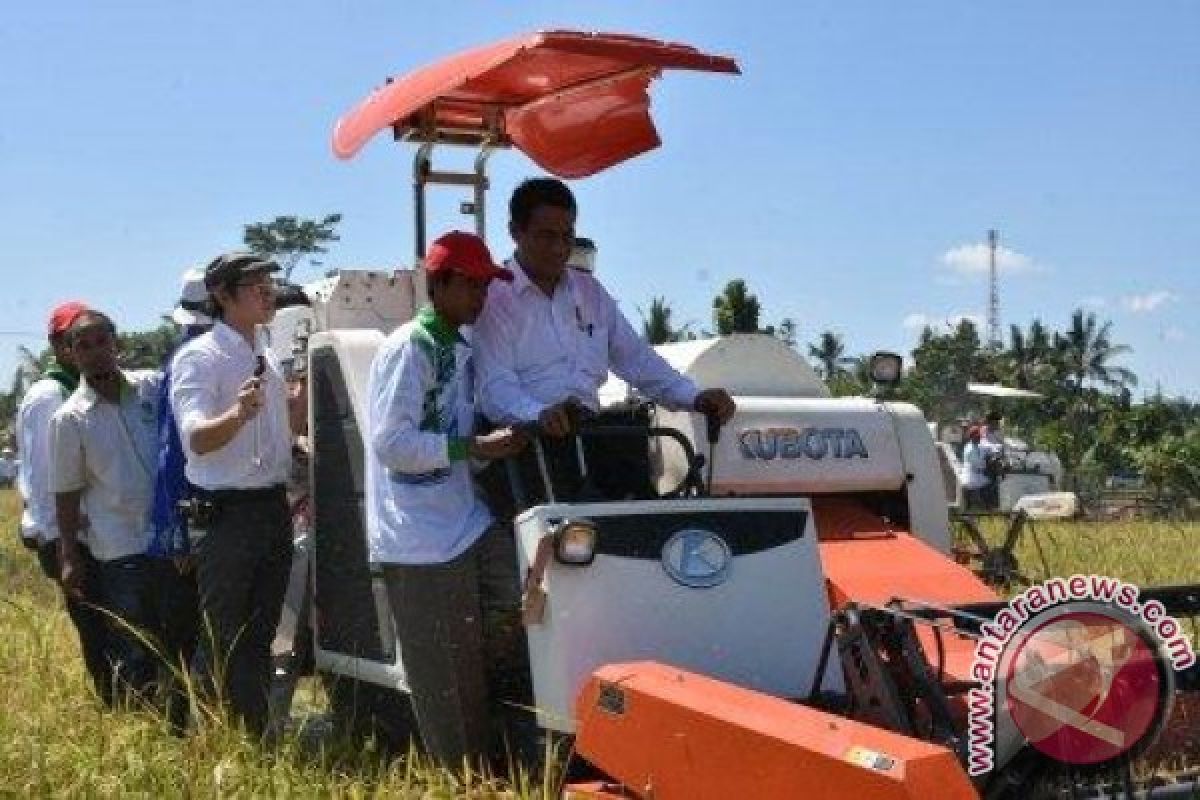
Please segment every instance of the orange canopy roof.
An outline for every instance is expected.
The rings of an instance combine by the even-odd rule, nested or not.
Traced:
[[[648,84],[666,68],[739,74],[735,60],[703,53],[692,47],[627,35],[553,31],[532,34],[473,49],[389,81],[338,121],[333,136],[333,149],[338,158],[349,159],[377,132],[393,127],[397,138],[474,144],[515,145],[546,171],[567,179],[585,177],[659,146],[660,140],[649,113]]]

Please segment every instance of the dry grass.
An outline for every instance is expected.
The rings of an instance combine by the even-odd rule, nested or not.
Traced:
[[[4,587],[0,603],[0,797],[277,797],[282,798],[369,797],[456,798],[544,798],[554,794],[547,787],[527,785],[511,791],[466,784],[452,775],[425,767],[415,758],[384,759],[369,742],[365,744],[308,735],[302,724],[268,753],[215,715],[204,718],[195,734],[182,739],[171,735],[167,722],[152,712],[110,712],[102,710],[85,679],[74,634],[55,588],[42,575],[31,553],[23,549],[14,533],[18,500],[12,491],[0,491],[0,586]],[[311,711],[320,712],[325,698],[311,684],[302,700]]]
[[[452,776],[426,768],[413,758],[385,760],[372,747],[293,731],[275,751],[265,752],[217,718],[206,720],[196,734],[182,739],[173,737],[164,721],[152,713],[102,712],[86,685],[74,637],[56,592],[15,537],[17,501],[12,491],[0,492],[0,678],[0,797],[369,797],[384,796],[424,798],[477,797],[545,798],[556,795],[550,786],[526,785],[508,793],[476,785],[469,789]],[[1096,571],[1148,585],[1200,581],[1200,527],[1153,523],[1041,525],[1038,530],[1053,574]],[[1032,536],[1021,544],[1022,561],[1034,579],[1042,577]],[[320,692],[309,687],[304,701],[317,712],[324,702]]]

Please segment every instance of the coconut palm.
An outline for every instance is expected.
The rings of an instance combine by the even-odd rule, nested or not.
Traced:
[[[1091,382],[1109,389],[1117,389],[1137,385],[1136,375],[1126,367],[1110,365],[1113,359],[1130,351],[1129,346],[1111,342],[1111,321],[1099,323],[1094,313],[1078,309],[1073,312],[1069,328],[1062,334],[1054,334],[1054,348],[1063,361],[1063,366],[1071,387],[1076,393],[1081,392],[1086,382]]]
[[[691,323],[686,324],[681,327],[677,328],[671,323],[672,309],[664,297],[653,297],[647,313],[639,308],[643,326],[643,336],[650,344],[655,345],[680,341],[688,337],[690,333]]]
[[[1040,320],[1035,319],[1031,324],[1027,333],[1018,325],[1010,325],[1010,345],[1002,355],[1003,371],[1006,378],[1022,389],[1034,389],[1040,386],[1044,386],[1058,374],[1061,360],[1056,352],[1049,332]]]
[[[818,364],[818,371],[825,382],[830,382],[840,375],[846,374],[846,367],[853,365],[855,360],[846,356],[843,338],[838,334],[831,331],[823,331],[816,341],[808,346],[809,356]]]

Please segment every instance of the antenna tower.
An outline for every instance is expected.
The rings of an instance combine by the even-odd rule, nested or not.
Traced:
[[[1002,345],[1000,330],[998,285],[996,257],[998,240],[997,230],[988,230],[989,260],[989,289],[987,319],[987,334],[989,346],[994,349],[1000,349]]]

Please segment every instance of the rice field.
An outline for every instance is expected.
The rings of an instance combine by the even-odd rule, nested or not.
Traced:
[[[0,490],[0,792],[0,797],[198,797],[361,798],[381,796],[423,798],[548,798],[558,796],[552,783],[523,780],[516,788],[470,784],[424,766],[415,756],[385,759],[373,747],[324,735],[316,724],[326,701],[319,689],[306,683],[298,697],[296,723],[275,750],[267,752],[240,736],[214,712],[205,714],[194,736],[175,738],[164,720],[149,712],[105,712],[94,700],[85,681],[75,641],[55,588],[42,576],[31,553],[22,548],[15,533],[18,502],[14,492]],[[1142,584],[1200,582],[1200,524],[1124,523],[1040,524],[1036,530],[1051,573],[1098,572]],[[1026,536],[1019,549],[1031,578],[1042,578],[1034,537]]]

